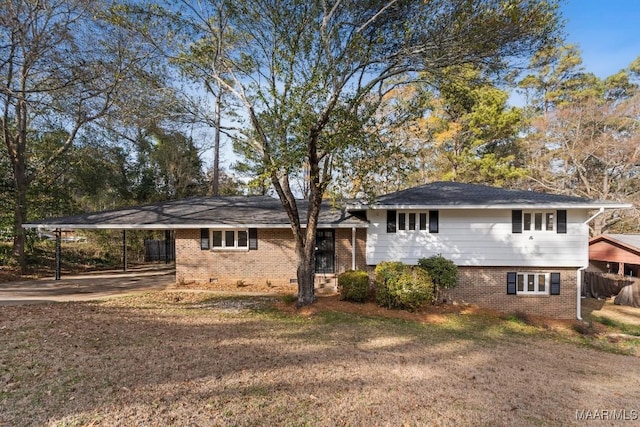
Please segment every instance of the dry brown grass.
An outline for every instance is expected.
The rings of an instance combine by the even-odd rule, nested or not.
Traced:
[[[640,410],[640,364],[637,357],[604,352],[578,345],[570,336],[481,312],[440,308],[388,318],[374,306],[356,305],[322,297],[318,304],[301,312],[267,297],[223,298],[204,293],[158,292],[99,302],[0,307],[0,425],[108,426],[115,425],[163,426],[168,425],[379,425],[568,425],[576,423],[576,410],[595,409]]]

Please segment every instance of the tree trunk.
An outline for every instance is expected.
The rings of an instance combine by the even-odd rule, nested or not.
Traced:
[[[220,144],[221,111],[222,91],[220,88],[218,94],[216,95],[214,125],[215,130],[214,145],[213,176],[211,186],[211,196],[219,196],[220,187],[219,180]]]
[[[314,250],[315,241],[310,242],[308,240],[304,246],[300,246],[296,244],[297,248],[298,262],[297,274],[298,286],[298,299],[297,306],[299,307],[312,304],[315,300],[314,277]]]
[[[21,274],[26,274],[25,241],[26,243],[25,231],[22,226],[27,218],[27,188],[28,186],[24,162],[17,161],[14,167],[15,195],[14,222],[14,238],[12,255],[17,261],[21,270]]]

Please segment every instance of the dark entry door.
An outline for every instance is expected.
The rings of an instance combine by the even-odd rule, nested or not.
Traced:
[[[318,274],[333,274],[335,271],[334,263],[335,255],[335,239],[334,230],[326,230],[318,229],[316,235],[315,267],[315,272]]]

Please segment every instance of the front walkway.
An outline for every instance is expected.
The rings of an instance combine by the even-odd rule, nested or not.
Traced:
[[[111,270],[72,276],[64,276],[57,281],[52,278],[26,280],[0,283],[0,305],[12,305],[48,302],[81,301],[91,300],[112,295],[119,295],[148,290],[163,290],[175,283],[175,267],[162,264],[155,264],[130,268],[127,272]]]

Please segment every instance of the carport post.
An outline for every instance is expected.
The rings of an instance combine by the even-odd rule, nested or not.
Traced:
[[[123,263],[123,271],[127,272],[127,243],[126,230],[122,230],[122,237]]]
[[[54,280],[60,280],[61,276],[61,229],[57,227],[54,231],[55,239],[55,273]]]
[[[165,230],[165,264],[169,264],[170,260],[171,244],[171,231],[169,230]]]
[[[625,275],[625,262],[619,262],[618,271],[618,275],[623,276]]]

